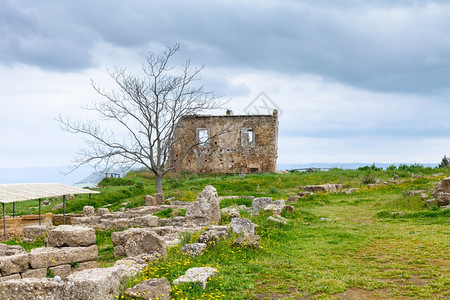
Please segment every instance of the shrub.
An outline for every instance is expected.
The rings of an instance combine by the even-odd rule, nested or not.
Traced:
[[[443,157],[441,162],[438,167],[440,168],[444,168],[449,166],[450,165],[450,161],[449,160],[446,156],[445,154],[444,157]]]
[[[359,166],[358,171],[370,171],[368,170],[377,171],[381,171],[384,169],[376,167],[375,164],[370,165],[372,166],[366,166],[368,165],[361,167],[360,168]]]
[[[362,178],[362,183],[365,184],[374,184],[376,181],[375,177],[371,175],[368,175]]]

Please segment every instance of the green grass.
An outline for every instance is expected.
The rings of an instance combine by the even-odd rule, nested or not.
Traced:
[[[402,166],[383,171],[370,167],[355,171],[335,169],[325,172],[279,174],[223,175],[211,176],[188,174],[169,174],[163,184],[166,197],[174,197],[178,200],[193,201],[204,187],[210,184],[217,188],[219,196],[268,196],[277,199],[286,199],[290,195],[295,195],[303,186],[311,184],[340,183],[347,187],[355,187],[359,190],[351,195],[336,193],[318,193],[289,204],[295,207],[292,213],[283,212],[283,216],[291,221],[286,225],[268,222],[266,213],[255,217],[241,210],[241,214],[260,226],[255,231],[261,238],[259,249],[234,248],[231,244],[231,238],[207,249],[202,256],[192,258],[179,252],[180,246],[170,248],[167,257],[150,264],[142,274],[129,282],[130,286],[144,279],[156,277],[165,277],[172,281],[191,267],[211,266],[220,270],[204,291],[194,284],[174,286],[171,295],[175,299],[336,299],[340,298],[437,299],[450,297],[450,209],[443,210],[436,207],[426,207],[419,196],[403,197],[403,190],[431,189],[438,180],[450,175],[450,168],[435,169],[418,166]],[[123,202],[128,202],[127,207],[143,205],[143,195],[154,194],[153,179],[149,173],[130,173],[125,179],[105,182],[100,194],[92,197],[94,207],[100,207],[111,203],[112,210],[118,210]],[[99,261],[101,266],[111,266],[114,262],[110,231],[96,231],[99,250]],[[80,196],[68,202],[68,211],[79,212],[87,200],[87,196]],[[401,183],[368,187],[362,182],[376,180],[389,181],[395,174],[399,176]],[[244,205],[251,206],[251,201],[246,198],[222,200],[221,207]],[[183,243],[197,241],[198,233],[182,235]],[[170,210],[164,210],[159,217],[172,217],[180,214]],[[419,178],[410,177],[410,172],[423,177]],[[25,206],[20,210],[28,212],[32,210]],[[434,178],[430,175],[439,172],[443,173]],[[229,218],[222,218],[223,222],[229,222]]]

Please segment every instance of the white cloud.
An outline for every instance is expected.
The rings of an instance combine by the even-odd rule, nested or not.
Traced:
[[[322,161],[352,161],[427,162],[438,161],[448,147],[446,136],[450,129],[449,109],[448,105],[450,66],[447,58],[450,48],[449,20],[450,6],[446,1],[404,1],[394,4],[390,1],[263,1],[257,4],[251,1],[210,2],[124,1],[91,2],[81,1],[19,1],[5,1],[0,14],[0,81],[1,107],[0,116],[0,166],[40,166],[68,164],[76,151],[82,144],[82,138],[62,132],[54,119],[59,113],[76,118],[87,116],[79,107],[99,98],[90,86],[90,79],[107,88],[113,87],[104,69],[124,65],[130,72],[138,72],[148,51],[157,51],[170,44],[181,42],[183,48],[178,63],[190,57],[195,65],[207,65],[201,74],[205,88],[234,99],[228,104],[237,113],[243,113],[244,108],[263,90],[281,109],[280,126],[279,162],[288,163]]]

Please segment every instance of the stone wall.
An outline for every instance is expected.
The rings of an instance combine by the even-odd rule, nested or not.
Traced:
[[[24,234],[24,228],[28,226],[39,225],[39,215],[22,215],[24,216],[10,217],[6,217],[5,221],[6,223],[6,229],[7,239],[15,238],[18,237],[22,237]],[[44,226],[52,226],[52,218],[53,214],[51,213],[41,214],[41,224]],[[0,222],[0,231],[3,238],[3,219]]]
[[[68,276],[73,272],[98,267],[98,263],[94,261],[98,258],[98,250],[95,244],[95,231],[90,228],[74,227],[65,225],[52,228],[48,233],[48,247],[35,248],[29,253],[19,246],[8,246],[0,243],[0,281],[25,278],[43,278],[50,274],[64,278]]]
[[[273,115],[242,115],[210,116],[196,115],[183,117],[176,126],[175,137],[176,142],[171,152],[169,163],[173,167],[179,163],[189,146],[196,144],[178,166],[177,171],[187,171],[197,173],[223,173],[238,172],[242,173],[259,172],[274,172],[276,168],[278,133],[278,113],[275,109]]]

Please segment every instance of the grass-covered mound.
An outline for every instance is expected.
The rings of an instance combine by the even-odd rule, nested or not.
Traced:
[[[286,225],[267,222],[267,215],[253,216],[243,210],[241,214],[259,225],[256,233],[261,236],[261,247],[257,249],[233,247],[230,239],[211,246],[200,256],[193,258],[180,253],[180,245],[170,249],[166,258],[151,264],[133,283],[152,277],[166,277],[171,281],[192,267],[211,266],[220,270],[219,274],[208,283],[206,290],[187,284],[173,288],[171,296],[176,299],[271,299],[275,298],[298,299],[310,297],[314,299],[359,298],[374,298],[405,299],[409,298],[436,299],[450,297],[450,234],[450,211],[426,206],[420,196],[403,196],[403,190],[431,189],[438,180],[450,175],[450,169],[435,169],[417,166],[381,170],[370,167],[352,171],[335,169],[325,172],[294,172],[287,174],[269,174],[202,176],[191,174],[171,174],[164,182],[165,196],[192,202],[203,188],[210,184],[216,187],[220,196],[235,195],[268,196],[277,199],[286,199],[290,195],[295,195],[302,186],[313,184],[340,183],[346,188],[359,188],[354,194],[328,193],[317,193],[290,203],[296,209],[291,213],[282,212],[291,221]],[[144,205],[143,195],[155,193],[152,176],[148,173],[130,173],[123,179],[106,180],[101,183],[101,194],[92,196],[92,205],[99,207],[107,205],[113,210],[128,207]],[[114,262],[110,240],[110,232],[97,232],[97,243],[99,247],[99,259],[102,266],[110,265]],[[87,204],[87,196],[78,196],[67,202],[67,211],[80,212],[83,205]],[[247,198],[222,200],[221,207],[244,205],[251,206]],[[170,217],[184,213],[164,210],[160,217]],[[375,183],[377,179],[391,183],[368,187],[366,183]],[[195,241],[198,235],[183,236],[184,242]],[[27,213],[34,210],[24,206],[19,211]],[[394,174],[399,177],[400,183],[393,183]]]

